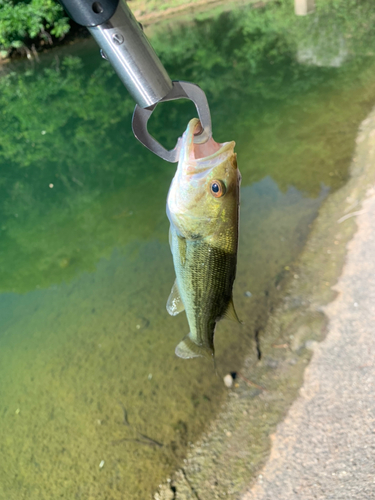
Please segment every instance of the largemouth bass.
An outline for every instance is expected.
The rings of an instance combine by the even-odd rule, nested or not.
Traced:
[[[194,144],[194,133],[200,130],[200,121],[192,118],[182,138],[182,146],[177,171],[172,181],[167,200],[167,214],[170,221],[170,234],[169,239],[176,275],[176,279],[167,303],[167,311],[172,315],[176,315],[185,309],[190,329],[190,333],[178,344],[175,351],[177,356],[185,359],[201,356],[212,358],[214,354],[214,333],[217,320],[227,316],[239,321],[233,306],[232,289],[236,271],[238,239],[239,195],[240,175],[237,164],[233,141],[221,144],[215,142],[212,138],[204,144]]]

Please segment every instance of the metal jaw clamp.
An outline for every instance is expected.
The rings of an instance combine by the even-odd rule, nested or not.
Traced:
[[[192,83],[179,81],[174,81],[171,91],[158,102],[170,101],[182,98],[189,99],[195,104],[201,124],[201,132],[194,137],[194,142],[200,144],[204,143],[212,137],[211,118],[207,99],[205,94],[199,86]],[[170,162],[178,162],[180,150],[180,142],[179,139],[175,147],[171,151],[166,149],[150,135],[147,129],[147,123],[158,103],[145,108],[136,105],[133,116],[132,123],[133,132],[135,136],[144,146],[163,159]]]
[[[196,85],[191,83],[178,81],[172,82],[145,35],[142,27],[135,19],[125,0],[59,0],[73,20],[82,26],[86,26],[101,48],[102,56],[109,61],[137,104],[134,112],[132,124],[134,134],[139,141],[158,156],[170,162],[177,162],[179,155],[179,145],[178,141],[173,150],[168,151],[149,134],[147,128],[147,123],[156,105],[160,102],[186,98],[192,100],[195,104],[202,127],[202,133],[196,136],[194,140],[198,143],[205,143],[211,136],[211,120],[209,106],[204,92]]]

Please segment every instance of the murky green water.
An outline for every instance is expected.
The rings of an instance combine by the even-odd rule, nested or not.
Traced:
[[[89,41],[46,54],[38,63],[2,68],[0,91],[0,499],[35,500],[62,498],[77,499],[146,499],[183,458],[188,443],[196,439],[218,411],[224,394],[221,380],[204,359],[186,361],[175,358],[174,347],[188,331],[186,316],[170,317],[164,307],[175,277],[169,248],[165,200],[176,165],[164,163],[139,145],[129,129],[133,104],[106,62],[100,59],[96,45]],[[216,335],[217,363],[220,374],[238,369],[247,350],[253,347],[254,331],[263,325],[290,264],[302,249],[312,223],[325,196],[345,183],[358,125],[375,103],[375,64],[371,22],[372,11],[340,9],[304,18],[295,18],[289,1],[255,11],[247,8],[201,15],[199,19],[150,27],[153,42],[173,78],[198,82],[207,93],[211,105],[215,140],[236,140],[239,166],[242,174],[240,252],[234,298],[243,327],[222,321]],[[192,105],[183,102],[162,106],[153,116],[152,132],[169,147],[194,113]]]

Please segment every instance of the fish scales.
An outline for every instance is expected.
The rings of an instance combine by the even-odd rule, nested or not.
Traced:
[[[186,245],[186,261],[183,265],[178,255],[174,262],[177,282],[188,319],[189,324],[196,333],[196,340],[198,344],[209,347],[209,349],[213,349],[212,339],[206,336],[206,332],[214,329],[216,321],[224,315],[231,299],[233,282],[235,277],[236,261],[236,254],[227,253],[221,249],[207,244],[202,241],[189,241]]]

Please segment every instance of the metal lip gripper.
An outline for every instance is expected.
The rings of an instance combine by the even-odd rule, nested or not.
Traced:
[[[179,140],[173,150],[167,150],[149,134],[147,127],[148,120],[158,103],[184,98],[194,102],[202,128],[202,132],[194,137],[196,143],[205,143],[212,135],[210,110],[205,93],[198,85],[192,83],[180,81],[171,81],[166,71],[146,37],[141,26],[134,17],[125,0],[60,0],[63,6],[73,20],[82,25],[86,26],[101,48],[102,56],[109,61],[137,104],[134,111],[132,122],[132,127],[135,137],[146,147],[161,158],[170,162],[177,162],[179,157]]]
[[[159,102],[169,101],[183,98],[191,100],[195,105],[201,125],[201,132],[194,137],[194,142],[200,144],[205,143],[212,135],[210,112],[207,99],[205,94],[199,86],[189,82],[178,81],[174,81],[171,91],[163,98]],[[176,146],[171,150],[166,149],[150,135],[147,129],[147,123],[158,103],[149,107],[143,108],[137,105],[135,108],[132,121],[132,128],[135,136],[144,146],[163,159],[172,163],[178,162],[180,150],[180,141],[177,141]]]

